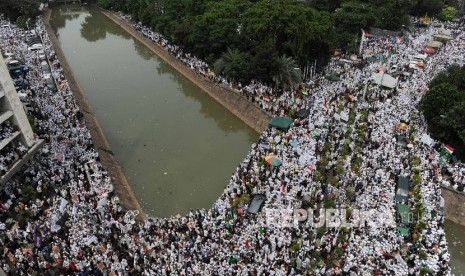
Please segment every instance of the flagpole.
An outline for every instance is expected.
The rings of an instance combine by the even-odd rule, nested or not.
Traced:
[[[359,55],[363,54],[362,53],[363,44],[365,35],[365,31],[362,29],[361,28],[362,34],[359,50]]]

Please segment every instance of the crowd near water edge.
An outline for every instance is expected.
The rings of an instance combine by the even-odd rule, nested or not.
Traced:
[[[183,217],[145,219],[142,223],[135,223],[136,212],[122,209],[108,177],[93,146],[91,138],[62,71],[41,20],[34,29],[40,37],[56,83],[56,89],[48,88],[39,65],[41,61],[37,51],[29,50],[23,36],[25,31],[14,27],[1,29],[2,50],[10,52],[27,64],[30,70],[25,77],[29,85],[21,90],[32,107],[31,111],[38,134],[47,140],[44,147],[23,171],[1,188],[0,198],[1,208],[0,241],[3,252],[2,261],[3,271],[20,274],[45,273],[88,275],[302,275],[306,273],[321,275],[356,275],[366,273],[380,275],[404,275],[430,272],[436,275],[450,274],[449,257],[444,231],[443,201],[440,191],[440,183],[456,187],[463,185],[464,167],[460,162],[441,170],[435,143],[423,143],[421,139],[407,140],[407,147],[400,147],[395,135],[406,131],[395,126],[404,123],[417,138],[426,135],[426,124],[417,107],[430,79],[453,63],[463,65],[465,41],[461,25],[435,22],[427,29],[414,29],[400,40],[385,36],[373,37],[365,40],[363,62],[347,62],[334,58],[312,86],[278,93],[258,82],[245,86],[235,84],[213,74],[205,63],[168,42],[165,38],[138,24],[133,26],[196,71],[221,85],[231,86],[272,114],[285,116],[292,110],[309,109],[309,115],[295,120],[288,131],[271,128],[264,131],[237,169],[223,193],[209,210],[194,210]],[[340,208],[349,207],[354,210],[374,210],[374,214],[360,227],[312,227],[320,218],[316,215],[312,223],[280,224],[280,213],[309,207],[316,210],[322,207]],[[400,79],[398,89],[388,91],[372,83],[372,75],[381,65],[386,72],[406,69],[411,55],[417,54],[435,33],[450,32],[454,38],[435,54],[425,59],[424,68],[414,69],[408,77]],[[404,203],[414,209],[420,205],[422,219],[411,228],[419,230],[406,239],[388,222],[396,212],[395,193],[395,178],[401,176],[418,176],[415,196],[410,196]],[[262,212],[252,216],[245,214],[243,200],[254,194],[265,194],[266,200]],[[323,162],[325,172],[338,171],[335,181],[323,182],[320,169]],[[27,184],[36,188],[37,198],[27,200],[21,192]],[[280,166],[270,166],[263,160],[272,154],[281,160]],[[353,223],[359,219],[354,211],[347,219]],[[338,80],[330,80],[326,76],[338,74]]]

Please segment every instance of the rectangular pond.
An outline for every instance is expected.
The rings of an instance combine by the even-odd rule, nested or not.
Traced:
[[[258,134],[248,127],[213,99],[160,59],[147,48],[98,11],[77,5],[67,5],[54,8],[50,23],[59,40],[69,63],[103,130],[110,145],[145,212],[150,215],[162,217],[187,213],[189,209],[208,208],[220,196],[230,177],[249,150],[252,143],[258,139]]]

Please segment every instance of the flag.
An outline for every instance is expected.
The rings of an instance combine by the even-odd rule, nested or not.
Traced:
[[[328,111],[328,107],[326,101],[324,101],[323,106],[323,108],[327,111]]]
[[[451,154],[456,150],[449,145],[447,145],[446,144],[445,149],[449,154]]]

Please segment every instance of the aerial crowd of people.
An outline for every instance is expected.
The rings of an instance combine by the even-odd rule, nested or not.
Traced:
[[[84,275],[248,275],[355,275],[364,274],[415,275],[423,271],[445,276],[450,273],[449,256],[444,230],[444,204],[440,191],[440,183],[457,187],[464,184],[464,166],[460,162],[450,166],[451,176],[444,175],[436,142],[424,143],[420,137],[427,137],[426,123],[417,108],[429,81],[442,70],[453,64],[463,65],[465,41],[462,26],[435,22],[427,29],[416,28],[404,35],[402,41],[381,37],[364,41],[364,61],[333,58],[327,67],[311,84],[278,92],[257,82],[237,88],[271,114],[287,116],[290,110],[309,110],[307,115],[295,118],[288,131],[274,128],[265,130],[232,176],[223,193],[210,209],[193,210],[184,216],[167,218],[146,218],[141,222],[136,221],[137,211],[123,209],[97,153],[88,130],[68,84],[42,21],[38,20],[35,31],[41,38],[57,89],[48,88],[41,72],[38,52],[29,50],[24,41],[25,31],[14,27],[0,30],[2,50],[13,53],[31,69],[25,77],[29,85],[21,90],[32,107],[30,111],[38,135],[46,140],[45,145],[22,171],[0,188],[0,240],[1,264],[4,271],[22,275],[54,273]],[[396,177],[418,175],[420,184],[405,203],[413,209],[421,205],[421,217],[412,223],[410,236],[404,237],[396,230],[396,197]],[[187,66],[221,85],[228,85],[232,82],[213,74],[205,63],[172,44],[162,36],[139,24],[134,24],[135,28],[183,61]],[[425,58],[423,68],[408,70],[409,57],[419,53],[435,33],[452,32],[453,39],[432,55]],[[373,212],[359,227],[317,227],[313,224],[324,221],[322,208],[348,210],[344,217],[350,224],[360,220],[357,210]],[[386,73],[407,76],[399,78],[398,89],[386,89],[373,82],[372,74],[381,68]],[[263,193],[267,197],[262,210],[253,216],[246,213],[247,198]],[[313,210],[315,216],[309,221],[297,221],[281,214],[292,214],[299,209]],[[264,159],[270,156],[280,159],[279,165],[270,165]],[[405,147],[399,144],[399,135],[407,136]],[[337,80],[326,77],[336,74]]]

